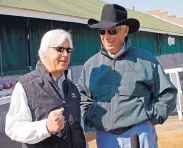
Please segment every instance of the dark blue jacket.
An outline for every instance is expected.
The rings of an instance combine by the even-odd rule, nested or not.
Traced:
[[[85,123],[94,127],[97,129],[105,131],[116,134],[121,134],[132,127],[145,121],[150,120],[153,125],[162,124],[167,118],[169,113],[175,108],[176,104],[176,100],[177,90],[168,78],[156,58],[146,51],[138,48],[131,47],[127,45],[125,50],[120,56],[115,59],[111,58],[108,54],[104,48],[98,53],[89,59],[84,65],[82,73],[79,82],[78,86],[81,96],[81,102],[82,114],[84,115],[84,119]]]

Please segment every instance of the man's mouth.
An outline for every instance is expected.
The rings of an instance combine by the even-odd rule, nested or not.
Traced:
[[[111,44],[115,41],[106,41],[106,44]]]
[[[67,60],[57,60],[62,63],[67,63]]]

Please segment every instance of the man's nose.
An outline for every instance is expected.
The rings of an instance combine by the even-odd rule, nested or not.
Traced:
[[[63,56],[65,57],[70,56],[70,52],[69,54],[65,49],[62,53]]]
[[[111,37],[111,36],[108,32],[108,30],[106,30],[104,35],[104,39],[105,37],[106,39]]]

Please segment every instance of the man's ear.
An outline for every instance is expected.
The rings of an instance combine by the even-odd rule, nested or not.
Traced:
[[[44,58],[48,57],[47,56],[47,53],[44,53]]]
[[[125,33],[125,38],[128,34],[129,30],[129,26],[126,26]]]

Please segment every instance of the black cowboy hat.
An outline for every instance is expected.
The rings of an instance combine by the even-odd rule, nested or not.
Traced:
[[[105,4],[102,11],[101,18],[100,22],[94,19],[89,19],[88,22],[88,26],[91,28],[109,28],[114,26],[125,25],[129,26],[129,33],[133,33],[139,30],[140,24],[138,20],[133,18],[127,18],[127,10],[123,7],[116,4]]]

